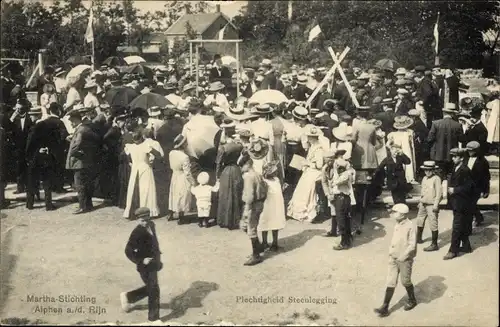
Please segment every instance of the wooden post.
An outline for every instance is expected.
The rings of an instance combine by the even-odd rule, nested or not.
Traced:
[[[237,99],[239,98],[240,94],[240,69],[239,52],[239,44],[237,41],[236,46],[236,52],[237,70]]]
[[[340,61],[342,61],[347,54],[347,52],[351,49],[347,46],[340,56],[339,59],[338,63],[334,63],[332,67],[327,73],[322,81],[318,84],[316,88],[306,101],[306,107],[310,106],[311,102],[320,91],[323,86],[327,83],[329,77],[334,74],[335,71],[339,65]]]
[[[196,45],[196,59],[195,57],[196,63],[196,95],[198,98],[199,94],[199,70],[198,72],[199,64],[199,48],[197,43]]]
[[[328,47],[328,51],[329,51],[332,58],[337,65],[338,66],[338,70],[341,76],[341,77],[345,84],[350,96],[353,103],[356,107],[359,107],[359,103],[350,84],[345,75],[341,66],[340,65],[340,61],[342,60],[337,59],[337,57],[331,47]]]
[[[193,71],[192,67],[193,61],[193,43],[190,42],[190,74],[192,77]]]
[[[40,76],[43,76],[44,70],[43,59],[43,55],[41,49],[38,53],[38,57],[39,65],[38,63],[39,72]]]

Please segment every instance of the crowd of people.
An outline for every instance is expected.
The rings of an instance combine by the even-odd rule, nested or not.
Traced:
[[[379,196],[384,185],[391,191],[399,221],[405,222],[405,204],[414,185],[422,183],[415,240],[421,244],[424,225],[428,218],[433,240],[426,251],[437,251],[439,203],[446,196],[454,214],[452,241],[446,260],[472,250],[469,240],[474,216],[477,226],[484,222],[476,202],[489,196],[489,162],[483,157],[498,146],[499,86],[491,87],[487,105],[467,97],[459,101],[459,95],[466,87],[451,69],[416,67],[412,70],[347,69],[344,75],[336,73],[325,83],[321,83],[327,73],[326,68],[304,69],[295,66],[288,72],[277,72],[269,59],[264,59],[258,69],[245,69],[239,77],[216,56],[213,62],[201,69],[197,85],[188,65],[180,70],[172,59],[166,68],[137,73],[106,66],[74,78],[65,78],[68,70],[48,67],[38,81],[37,104],[31,104],[24,89],[10,78],[8,69],[2,70],[2,90],[0,142],[1,148],[0,205],[7,210],[11,202],[4,197],[6,182],[15,180],[18,193],[26,192],[26,209],[33,210],[43,185],[46,210],[56,210],[51,193],[67,192],[69,184],[77,191],[79,206],[74,215],[94,211],[92,197],[102,197],[106,204],[123,208],[123,218],[135,220],[137,208],[153,217],[165,217],[182,225],[190,222],[190,215],[197,215],[199,227],[218,226],[229,229],[244,229],[251,241],[252,253],[245,265],[255,265],[262,261],[261,253],[280,250],[278,232],[285,227],[287,218],[313,223],[331,216],[331,228],[324,236],[342,238],[334,250],[344,250],[353,246],[353,235],[361,232],[360,213],[365,193],[369,202]],[[168,100],[166,105],[145,102],[140,106],[131,105],[134,99],[149,93],[156,94]],[[255,103],[251,98],[259,92],[271,92]],[[240,78],[240,97],[236,97],[235,78]],[[314,98],[309,99],[318,85],[321,89]],[[277,101],[275,90],[285,96]],[[269,230],[272,235],[272,244],[267,243]],[[379,314],[386,315],[387,308],[381,308]],[[445,179],[446,192],[442,192]]]

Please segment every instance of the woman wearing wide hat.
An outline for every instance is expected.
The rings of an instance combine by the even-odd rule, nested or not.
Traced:
[[[352,146],[352,128],[345,123],[341,123],[338,127],[334,128],[332,131],[335,141],[331,145],[330,149],[334,152],[338,150],[345,150],[345,154],[342,156],[346,160],[350,160],[351,158],[353,144]]]
[[[410,164],[404,166],[406,179],[410,183],[414,183],[416,180],[416,161],[415,152],[414,137],[413,132],[410,128],[413,124],[413,119],[407,116],[396,116],[395,121],[393,126],[395,130],[387,135],[388,144],[400,144],[402,151],[410,160]]]
[[[320,129],[316,127],[310,127],[305,134],[307,137],[310,145],[304,165],[302,169],[302,174],[291,199],[288,206],[288,215],[294,219],[301,221],[313,222],[317,215],[317,198],[316,183],[321,177],[321,171],[323,164],[323,149],[319,142],[319,136],[323,134]]]
[[[197,183],[192,173],[190,158],[186,153],[187,143],[186,137],[181,134],[174,139],[173,149],[169,154],[169,161],[172,172],[172,178],[170,183],[169,198],[169,210],[178,215],[178,224],[181,225],[186,223],[184,216],[185,213],[195,211],[195,200],[191,192],[191,187],[196,185]]]
[[[233,136],[236,128],[228,128],[225,132],[225,143],[220,145],[217,152],[216,165],[216,176],[219,187],[217,206],[217,223],[221,228],[238,229],[243,208],[242,203],[243,182],[241,170],[237,163],[244,147],[242,144],[233,141]]]

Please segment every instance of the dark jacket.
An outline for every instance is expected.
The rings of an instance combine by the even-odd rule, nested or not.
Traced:
[[[34,123],[33,122],[27,113],[25,117],[24,128],[22,127],[21,122],[21,117],[17,116],[14,120],[12,126],[11,124],[12,129],[12,133],[13,139],[15,146],[16,151],[19,155],[23,155],[26,148],[27,139],[30,131]]]
[[[97,162],[97,158],[96,158],[100,148],[101,139],[92,129],[89,124],[82,123],[75,131],[70,143],[70,144],[66,161],[66,169],[75,170],[94,167]]]
[[[232,75],[230,71],[227,67],[223,66],[218,70],[217,67],[215,67],[211,68],[209,76],[209,82],[211,83],[216,81],[220,81],[221,82],[227,87],[231,85],[232,77]]]
[[[450,149],[458,147],[459,141],[462,137],[463,131],[461,124],[449,117],[445,117],[445,118],[435,121],[432,124],[427,140],[430,147],[430,159],[437,161],[451,161]]]
[[[412,108],[413,110],[414,106],[413,102],[409,99],[405,97],[402,100],[397,107],[396,106],[394,111],[397,116],[406,115],[408,115],[408,113]]]
[[[64,151],[66,146],[66,138],[68,134],[64,124],[58,117],[50,117],[38,122],[32,127],[29,135],[28,136],[26,147],[26,159],[29,166],[48,167],[55,165],[57,160]],[[46,148],[48,149],[48,153],[40,153],[39,149]]]
[[[486,154],[488,147],[487,139],[488,135],[488,131],[482,122],[480,121],[464,133],[461,139],[462,147],[463,145],[464,149],[467,143],[473,141],[477,141],[480,145],[480,154]]]
[[[490,167],[488,162],[484,156],[477,156],[473,166],[471,170],[471,175],[474,185],[473,189],[475,194],[478,195],[481,193],[490,193],[490,178],[491,180],[490,171]],[[468,167],[468,163],[470,159],[469,157],[464,161],[464,165]]]
[[[154,222],[149,222],[153,236],[148,232],[147,228],[137,225],[130,236],[125,249],[125,254],[129,260],[136,264],[138,271],[145,270],[154,270],[158,271],[162,269],[161,256]],[[150,258],[154,259],[147,265],[143,265],[143,260],[146,258]]]
[[[183,120],[177,117],[173,117],[166,120],[164,124],[156,130],[156,141],[158,141],[161,147],[165,154],[164,159],[168,167],[170,167],[169,162],[169,153],[173,148],[173,142],[176,137],[181,134],[184,125]]]
[[[262,81],[259,89],[261,90],[270,89],[276,90],[278,85],[277,84],[277,78],[274,72],[270,72],[264,75],[264,79]]]
[[[425,76],[416,86],[416,99],[423,101],[423,107],[426,112],[432,112],[439,108],[439,98],[438,91],[433,83],[434,82]]]
[[[404,153],[396,157],[396,161],[393,160],[392,156],[387,156],[380,164],[375,173],[376,176],[379,170],[385,170],[386,174],[387,182],[387,186],[389,190],[404,189],[408,188],[407,181],[405,176],[404,165],[407,165],[411,163],[411,161]]]
[[[387,134],[393,131],[394,119],[396,115],[396,113],[392,110],[388,110],[383,112],[375,114],[373,117],[378,120],[382,122],[381,129]]]
[[[460,79],[456,76],[454,75],[446,79],[447,85],[449,89],[449,98],[448,102],[450,103],[454,103],[457,107],[458,108],[459,97],[459,93]]]
[[[473,182],[471,172],[467,166],[463,162],[458,169],[457,171],[455,166],[448,180],[448,187],[454,188],[454,192],[448,196],[448,201],[452,209],[461,211],[470,209],[471,205],[473,201]]]

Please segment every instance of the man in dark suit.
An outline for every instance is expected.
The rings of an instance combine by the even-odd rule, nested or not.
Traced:
[[[477,107],[472,110],[470,114],[470,118],[465,120],[465,124],[466,130],[461,140],[462,147],[465,147],[469,142],[473,141],[477,141],[480,145],[479,151],[481,155],[487,155],[488,144],[487,142],[488,132],[481,120],[481,114],[482,108]]]
[[[452,208],[453,214],[452,234],[450,247],[448,252],[443,259],[446,260],[452,259],[458,256],[459,252],[471,253],[472,249],[469,241],[469,237],[472,227],[472,215],[473,189],[473,182],[470,170],[463,162],[464,157],[467,151],[464,149],[453,148],[450,152],[454,165],[450,178],[448,180],[448,202]],[[462,247],[459,246],[462,242]]]
[[[387,99],[383,99],[381,104],[384,111],[376,114],[372,117],[382,122],[381,129],[387,134],[393,131],[393,127],[394,121],[396,115],[393,109],[393,107],[394,103],[393,103],[392,99],[388,98]]]
[[[416,169],[418,177],[423,177],[423,173],[421,167],[424,161],[428,160],[429,154],[429,148],[427,144],[427,140],[429,132],[429,130],[420,117],[419,112],[415,109],[411,109],[407,114],[413,119],[413,123],[410,128],[413,132],[415,152]]]
[[[409,97],[409,93],[406,89],[402,88],[397,90],[397,98],[394,111],[396,115],[407,115],[410,110],[414,108],[414,104],[412,102]]]
[[[150,209],[142,207],[135,211],[135,216],[139,224],[135,227],[130,236],[125,249],[125,253],[128,259],[134,263],[145,285],[132,291],[120,293],[120,297],[122,308],[125,312],[129,312],[132,308],[132,304],[148,296],[148,321],[156,321],[160,319],[159,315],[160,303],[160,289],[158,283],[158,276],[157,272],[162,269],[161,254],[156,232],[155,225],[150,219]]]
[[[424,76],[425,69],[424,65],[415,67],[416,75],[416,88],[415,92],[417,101],[422,101],[425,110],[427,114],[427,125],[429,129],[434,119],[439,116],[439,97],[438,92],[429,76]]]
[[[307,77],[304,75],[299,75],[297,78],[297,87],[291,91],[291,99],[293,99],[297,101],[307,101],[310,95],[313,91],[309,89],[306,85],[307,81]]]
[[[33,125],[27,140],[26,151],[26,159],[28,163],[28,176],[27,199],[26,207],[30,210],[33,209],[35,194],[38,193],[38,187],[40,180],[43,184],[45,199],[45,206],[47,211],[56,210],[52,202],[52,191],[56,176],[56,172],[57,161],[60,152],[64,151],[67,134],[65,126],[59,118],[53,115],[48,111],[49,116]],[[33,108],[32,111],[42,115],[41,108]]]
[[[451,69],[447,69],[445,72],[445,76],[444,77],[448,87],[449,91],[449,97],[446,102],[446,98],[444,102],[454,103],[458,108],[459,100],[459,95],[460,79],[455,75]]]
[[[212,64],[212,68],[210,69],[209,78],[209,82],[212,83],[218,81],[222,82],[227,88],[231,85],[232,75],[228,67],[223,66],[220,54],[216,54],[215,56],[214,54],[214,59]]]
[[[79,209],[74,212],[74,214],[82,214],[93,210],[92,197],[94,190],[94,183],[97,165],[97,155],[100,142],[99,136],[93,131],[89,124],[83,124],[81,113],[77,111],[72,111],[68,113],[70,121],[75,130],[71,140],[66,162],[66,169],[74,170],[74,183],[78,193],[79,203]]]
[[[407,165],[411,163],[410,159],[402,152],[401,147],[397,144],[392,144],[390,148],[390,155],[383,159],[376,171],[374,175],[379,175],[381,171],[385,171],[387,180],[387,186],[392,195],[394,204],[401,203],[406,203],[406,197],[408,190],[408,184],[405,176],[404,165]]]
[[[488,162],[485,157],[481,154],[480,143],[476,141],[472,141],[466,144],[466,148],[468,152],[468,156],[464,163],[470,170],[472,179],[474,183],[473,192],[472,214],[475,218],[475,222],[476,226],[480,226],[484,222],[484,218],[479,209],[477,203],[480,198],[486,198],[489,196],[490,188],[490,167]]]
[[[259,70],[262,71],[264,77],[262,82],[260,86],[260,90],[271,89],[276,90],[278,86],[276,74],[273,69],[271,60],[267,59],[263,59],[261,63],[260,62],[260,66]]]
[[[3,209],[7,208],[9,206],[10,202],[5,199],[5,186],[6,188],[5,173],[5,141],[6,137],[4,128],[0,125],[0,210]]]
[[[16,105],[15,110],[10,119],[12,123],[13,133],[13,138],[15,146],[15,156],[17,164],[16,178],[17,180],[17,189],[14,194],[24,193],[27,181],[27,164],[25,155],[26,143],[30,129],[33,123],[30,117],[27,113],[31,107],[31,103],[26,99],[19,99]]]
[[[296,73],[292,73],[291,76],[290,84],[284,87],[284,88],[283,92],[288,99],[293,99],[293,94],[294,90],[298,87],[298,77]]]
[[[453,148],[458,147],[459,141],[462,137],[463,131],[461,124],[455,120],[458,111],[455,104],[447,103],[443,109],[443,113],[444,117],[441,119],[433,122],[427,139],[428,144],[430,147],[430,159],[435,161],[441,168],[444,174],[443,179],[450,173],[452,165],[450,151]]]

